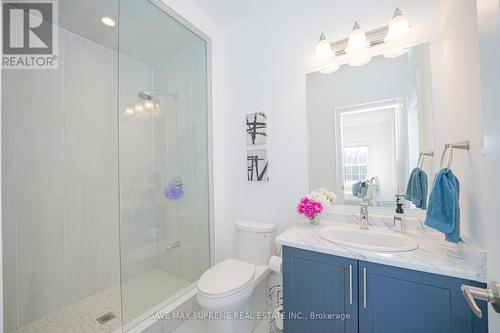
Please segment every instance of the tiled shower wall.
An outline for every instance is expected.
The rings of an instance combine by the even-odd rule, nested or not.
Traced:
[[[9,331],[118,283],[120,275],[118,216],[118,135],[117,97],[118,58],[115,52],[66,31],[59,30],[60,65],[58,70],[4,70],[2,77],[2,124],[3,128],[2,155],[4,298],[5,332]],[[137,91],[151,85],[152,75],[150,67],[122,56],[123,73],[129,72],[130,88],[135,97]],[[152,174],[152,155],[140,159],[142,164],[131,164],[137,174]],[[140,137],[146,133],[137,128],[135,135]],[[138,170],[151,165],[151,171]]]

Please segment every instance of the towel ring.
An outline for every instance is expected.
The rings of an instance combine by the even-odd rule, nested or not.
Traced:
[[[434,154],[432,150],[428,150],[430,151],[424,151],[419,153],[419,157],[418,160],[417,165],[420,169],[422,168],[425,161],[425,157],[427,156],[431,157],[435,155]]]
[[[444,165],[443,163],[446,156],[446,155],[447,150],[451,150],[450,151],[448,158],[446,169],[446,172],[448,172],[451,166],[452,161],[453,157],[453,148],[451,145],[447,144],[446,143],[445,148],[441,157],[440,164],[440,169],[443,169]]]
[[[446,172],[448,172],[451,166],[451,165],[453,158],[453,153],[454,149],[470,150],[470,145],[469,141],[464,141],[462,142],[453,143],[449,144],[445,144],[445,148],[441,157],[440,164],[440,170],[444,167],[443,163],[448,149],[450,150],[449,154],[446,168]]]
[[[421,153],[420,152],[417,164],[418,168],[420,168],[421,169],[423,165],[423,154]]]

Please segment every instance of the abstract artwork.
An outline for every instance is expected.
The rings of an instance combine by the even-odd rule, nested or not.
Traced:
[[[247,150],[247,169],[248,181],[255,182],[266,182],[269,180],[268,171],[268,164],[267,149],[258,149],[254,150]]]
[[[247,141],[247,145],[258,145],[267,143],[267,116],[263,111],[258,113],[248,114],[246,117],[246,125]]]

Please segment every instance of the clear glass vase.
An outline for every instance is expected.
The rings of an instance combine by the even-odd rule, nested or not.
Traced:
[[[310,219],[308,219],[308,223],[312,225],[319,225],[320,223],[320,217],[321,216],[317,215],[316,216]]]

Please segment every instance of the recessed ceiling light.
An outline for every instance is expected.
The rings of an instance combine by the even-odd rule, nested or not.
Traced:
[[[108,26],[111,26],[112,27],[116,25],[115,21],[112,18],[108,17],[102,17],[101,19],[102,23]]]

